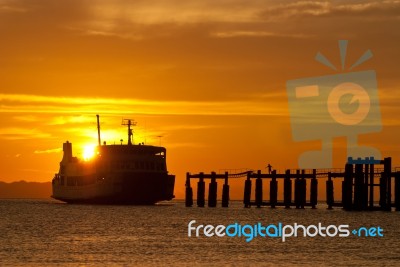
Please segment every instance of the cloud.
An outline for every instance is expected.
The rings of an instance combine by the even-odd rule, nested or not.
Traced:
[[[182,125],[177,124],[175,125],[169,125],[161,128],[161,130],[168,131],[187,130],[201,130],[213,128],[217,128],[226,127],[222,125],[198,125],[180,124]]]
[[[52,136],[51,135],[42,131],[37,129],[33,129],[18,127],[8,127],[4,128],[0,128],[0,139],[11,140],[23,140],[30,139],[45,138],[49,138]]]
[[[257,99],[242,101],[161,101],[134,99],[129,99],[78,97],[63,97],[47,96],[29,95],[23,94],[19,95],[15,94],[0,94],[0,104],[2,107],[0,113],[34,113],[63,114],[95,114],[99,113],[106,114],[118,114],[122,115],[133,114],[186,115],[233,115],[252,116],[256,115],[271,116],[281,116],[285,114],[284,109],[276,105],[268,105],[263,101],[258,101]],[[87,122],[87,117],[59,117],[53,124],[65,124],[66,120],[76,122]]]
[[[0,22],[4,25],[15,25],[14,31],[29,29],[33,32],[50,33],[57,35],[68,32],[92,36],[128,39],[136,41],[148,38],[167,36],[173,33],[185,32],[184,28],[191,29],[195,26],[205,26],[205,30],[213,37],[253,37],[257,36],[272,37],[288,37],[303,38],[304,34],[298,32],[299,28],[276,24],[291,22],[300,19],[312,20],[317,17],[331,17],[337,19],[345,18],[368,20],[384,19],[389,20],[399,20],[400,1],[303,1],[267,1],[259,0],[247,1],[243,0],[203,1],[156,0],[146,1],[112,1],[96,0],[88,1],[82,0],[58,1],[44,0],[40,1],[22,0],[15,0],[0,4],[0,14],[6,15]],[[11,13],[17,12],[22,13],[17,17],[7,15]]]
[[[89,122],[93,122],[93,118],[88,116],[78,115],[74,115],[70,116],[57,116],[53,117],[49,120],[47,124],[50,125],[57,125],[76,124],[80,124]]]
[[[115,22],[121,19],[144,25],[150,25],[167,23],[182,24],[203,23],[208,21],[217,22],[249,22],[255,18],[256,11],[261,5],[265,5],[265,1],[260,0],[248,1],[239,0],[221,1],[192,1],[164,0],[153,0],[151,1],[98,1],[96,5],[91,5],[94,17],[101,21]],[[110,27],[110,23],[104,25]]]
[[[272,5],[260,13],[260,17],[267,20],[283,20],[289,18],[295,19],[301,17],[307,19],[314,17],[333,17],[337,19],[344,17],[360,18],[366,20],[371,20],[379,18],[384,19],[399,19],[400,3],[399,1],[337,1],[333,2],[329,1],[288,1],[276,5]]]
[[[42,154],[57,153],[61,152],[63,150],[60,148],[57,148],[53,149],[40,150],[36,150],[35,149],[34,154]]]
[[[0,2],[0,13],[22,13],[26,12],[26,9],[20,7],[8,5],[6,4],[1,4]]]
[[[219,38],[224,38],[245,37],[276,37],[295,38],[307,38],[311,37],[310,35],[290,33],[285,34],[285,33],[274,32],[258,31],[226,31],[224,32],[217,32],[211,33],[211,36]]]
[[[24,122],[37,122],[43,119],[39,118],[41,117],[30,115],[21,115],[17,116],[12,117],[16,120]]]

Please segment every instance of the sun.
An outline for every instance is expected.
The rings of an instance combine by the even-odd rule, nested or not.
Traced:
[[[86,145],[84,145],[83,148],[83,158],[86,162],[87,161],[91,159],[95,156],[96,145],[90,144]]]

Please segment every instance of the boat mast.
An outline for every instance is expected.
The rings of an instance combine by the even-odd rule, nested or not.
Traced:
[[[99,115],[96,115],[97,119],[97,123],[98,137],[98,145],[101,146],[101,142],[100,131],[100,126]]]
[[[134,120],[130,119],[123,119],[122,124],[123,125],[127,125],[128,127],[128,145],[132,145],[133,143],[133,129],[131,129],[131,126],[136,126],[136,122]]]

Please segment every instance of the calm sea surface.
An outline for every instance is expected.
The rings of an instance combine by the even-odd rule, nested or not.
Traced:
[[[400,212],[345,212],[340,209],[328,210],[322,205],[316,210],[310,210],[257,208],[243,209],[241,202],[231,202],[230,208],[185,208],[184,203],[178,201],[167,205],[147,206],[111,206],[73,205],[65,204],[48,199],[41,200],[0,200],[0,266],[106,266],[157,266],[161,265],[176,266],[192,266],[197,265],[218,266],[225,265],[248,266],[254,265],[309,266],[400,266]],[[278,238],[258,237],[247,244],[244,237],[187,237],[188,222],[195,219],[198,224],[228,225],[236,222],[254,224],[260,222],[264,224],[276,223],[291,224],[296,223],[306,225],[321,223],[325,225],[336,224],[349,224],[351,229],[362,226],[381,226],[384,230],[384,237],[357,237],[352,235],[346,238],[301,237],[289,238],[285,243]]]

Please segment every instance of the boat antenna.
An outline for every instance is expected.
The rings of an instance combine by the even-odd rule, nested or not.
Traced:
[[[164,136],[160,135],[156,137],[160,138],[159,139],[159,146],[161,146],[161,138]]]
[[[101,142],[100,131],[100,121],[98,113],[96,116],[97,118],[97,123],[98,137],[98,145],[101,146]]]
[[[127,125],[128,127],[128,145],[132,145],[133,141],[133,129],[131,129],[131,126],[136,126],[136,122],[134,120],[130,119],[123,119],[122,124],[123,125]]]

